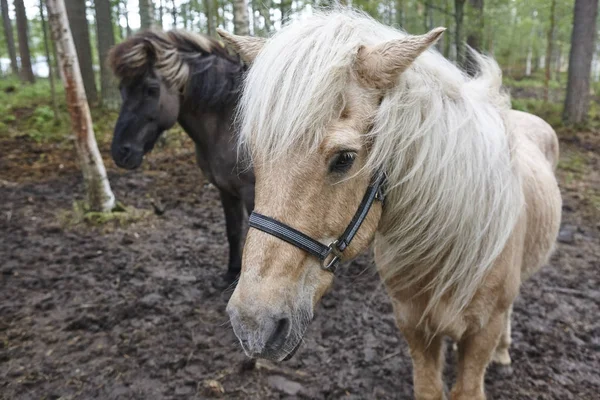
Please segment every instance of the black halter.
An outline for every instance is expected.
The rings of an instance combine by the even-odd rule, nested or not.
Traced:
[[[352,220],[344,232],[339,238],[328,245],[325,245],[318,241],[295,229],[274,219],[252,211],[249,220],[249,226],[260,230],[287,242],[301,249],[318,258],[321,262],[321,266],[324,270],[334,273],[341,259],[343,251],[347,248],[366,217],[375,199],[383,202],[384,198],[382,187],[385,178],[385,174],[377,174],[369,185],[365,194]]]

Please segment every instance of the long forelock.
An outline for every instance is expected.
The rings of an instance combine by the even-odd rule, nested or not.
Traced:
[[[358,49],[365,41],[363,34],[369,30],[372,21],[360,13],[346,11],[338,13],[317,13],[308,20],[287,26],[268,41],[254,62],[247,76],[239,108],[238,121],[240,128],[240,145],[242,151],[249,151],[251,156],[259,156],[264,160],[275,160],[291,151],[312,151],[323,141],[327,124],[339,115],[343,107],[346,86]],[[383,40],[384,34],[370,38],[373,43]]]
[[[369,133],[370,153],[364,172],[386,171],[388,196],[379,230],[377,260],[383,279],[399,283],[390,290],[400,290],[416,285],[433,276],[425,290],[429,292],[431,300],[426,311],[432,311],[444,300],[449,306],[441,325],[448,324],[466,308],[505,246],[522,211],[523,202],[519,174],[514,165],[510,133],[506,131],[503,116],[509,105],[509,99],[501,90],[501,71],[493,60],[478,55],[481,73],[471,79],[433,49],[420,56],[410,68],[402,74],[396,87],[387,93],[375,117],[373,130]],[[337,10],[327,13],[317,13],[308,19],[286,27],[267,42],[250,70],[241,100],[239,116],[241,149],[264,161],[274,160],[291,151],[309,151],[319,145],[324,137],[326,126],[336,115],[357,49],[361,45],[370,45],[401,37],[406,34],[384,26],[357,11]]]

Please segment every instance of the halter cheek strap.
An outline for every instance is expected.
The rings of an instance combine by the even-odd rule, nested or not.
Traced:
[[[338,265],[341,260],[343,251],[348,247],[365,219],[372,205],[376,199],[383,202],[384,198],[383,189],[383,184],[385,180],[385,174],[377,174],[369,185],[365,194],[356,212],[347,228],[339,238],[328,245],[326,245],[295,229],[285,224],[267,216],[254,212],[251,213],[249,220],[249,226],[274,236],[303,250],[314,256],[320,260],[322,269],[334,273]]]

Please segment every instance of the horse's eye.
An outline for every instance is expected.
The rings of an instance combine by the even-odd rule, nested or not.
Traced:
[[[332,173],[345,173],[350,170],[354,162],[356,157],[356,153],[351,151],[342,151],[335,156],[330,165],[329,170]]]
[[[160,90],[156,87],[151,86],[146,88],[146,96],[154,97],[154,96],[158,95],[159,91]]]

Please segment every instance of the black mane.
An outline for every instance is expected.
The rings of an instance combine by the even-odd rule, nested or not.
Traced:
[[[181,62],[187,64],[189,71],[188,81],[176,88],[182,92],[184,99],[192,98],[200,105],[212,107],[222,107],[236,102],[239,96],[244,73],[247,69],[238,56],[230,54],[221,43],[210,37],[181,30],[173,30],[166,32],[154,29],[150,29],[136,34],[116,46],[111,50],[108,61],[115,75],[121,79],[135,79],[143,76],[153,69],[160,75],[160,66],[171,65],[178,69],[182,68]],[[174,82],[166,82],[173,86]]]

